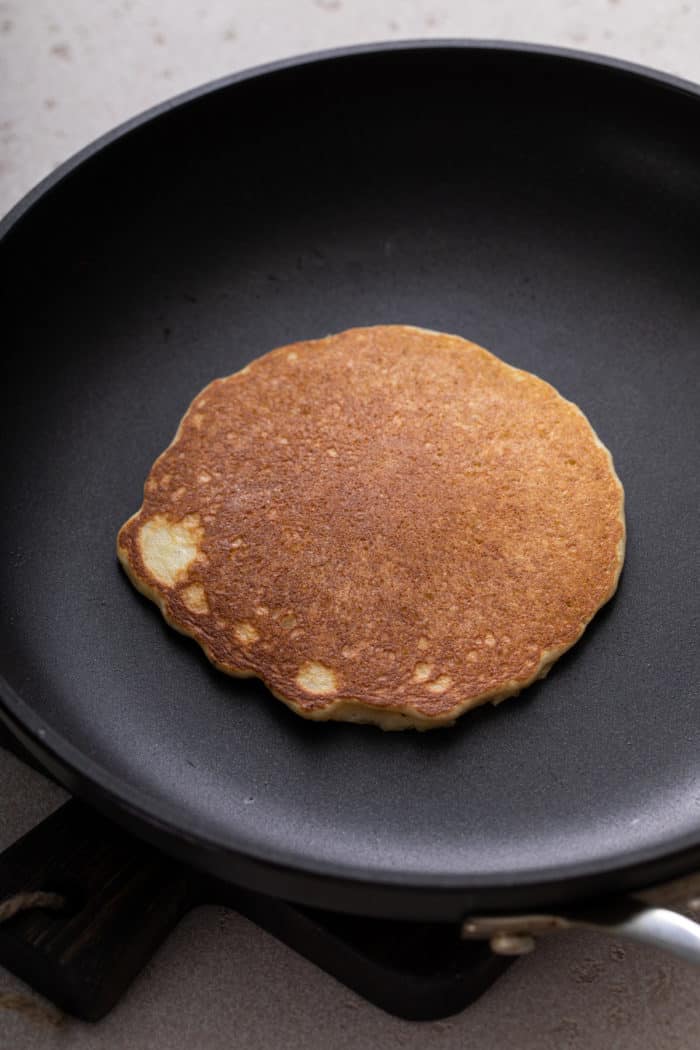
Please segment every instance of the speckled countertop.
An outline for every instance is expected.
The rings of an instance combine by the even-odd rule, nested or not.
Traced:
[[[166,943],[112,1014],[95,1027],[65,1017],[0,968],[0,1044],[17,1050],[56,1047],[125,1050],[204,1048],[365,1048],[516,1048],[522,1050],[575,1047],[606,1050],[695,1050],[700,1044],[700,974],[655,951],[580,932],[552,938],[514,966],[476,1005],[457,1017],[429,1024],[412,1024],[384,1015],[232,911],[209,907],[192,912]],[[650,0],[403,0],[145,0],[0,0],[0,214],[13,205],[32,185],[66,157],[115,124],[170,95],[232,71],[295,53],[369,40],[461,36],[540,41],[617,55],[700,82],[700,1]],[[0,749],[0,850],[37,822],[66,798],[61,790]]]

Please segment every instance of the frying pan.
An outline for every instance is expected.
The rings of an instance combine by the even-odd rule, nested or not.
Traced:
[[[514,911],[567,911],[583,899],[633,890],[700,866],[700,705],[698,701],[698,381],[700,377],[700,90],[690,84],[620,62],[542,47],[449,41],[362,47],[286,61],[199,88],[126,124],[69,161],[22,201],[2,224],[3,352],[0,666],[3,717],[14,733],[70,791],[170,854],[225,880],[306,904],[365,915],[445,921]],[[403,322],[462,334],[545,379],[582,406],[613,455],[626,490],[630,545],[618,594],[546,680],[499,708],[471,712],[450,730],[389,735],[367,726],[304,723],[253,680],[232,680],[213,670],[192,642],[176,635],[128,583],[113,555],[116,529],[139,505],[144,478],[195,393],[213,377],[230,373],[272,347],[364,324]]]

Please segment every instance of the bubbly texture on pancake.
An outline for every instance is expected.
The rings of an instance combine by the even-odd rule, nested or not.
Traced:
[[[578,639],[591,618],[615,591],[624,556],[623,491],[609,455],[581,411],[547,383],[459,337],[394,325],[363,328],[274,350],[232,376],[213,381],[193,400],[172,443],[150,469],[141,509],[121,527],[117,555],[136,587],[158,604],[169,624],[197,640],[216,667],[235,676],[260,676],[274,694],[305,718],[373,722],[387,729],[449,725],[464,711],[486,701],[499,702],[547,673],[553,662]]]

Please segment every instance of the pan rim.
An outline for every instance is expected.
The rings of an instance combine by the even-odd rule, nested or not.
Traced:
[[[515,55],[539,55],[622,72],[700,98],[700,85],[672,74],[613,56],[552,45],[485,38],[449,38],[420,38],[359,44],[304,53],[261,64],[203,83],[169,98],[120,123],[73,154],[42,179],[0,218],[0,241],[4,238],[41,198],[90,158],[135,130],[170,111],[231,86],[294,68],[342,59],[384,53],[439,50],[492,51],[511,53]]]
[[[700,832],[675,836],[667,847],[648,846],[605,861],[593,860],[543,868],[519,869],[516,876],[508,871],[467,874],[425,874],[386,870],[379,875],[362,867],[319,860],[301,862],[280,849],[241,849],[223,837],[204,833],[167,803],[147,795],[105,769],[45,723],[5,680],[0,676],[0,719],[21,744],[70,792],[147,841],[157,840],[157,846],[203,871],[219,877],[230,867],[236,867],[236,877],[222,876],[229,881],[266,893],[268,880],[285,880],[285,899],[362,914],[387,915],[386,893],[390,893],[392,917],[419,918],[420,900],[432,894],[442,895],[442,902],[429,910],[442,918],[459,916],[465,909],[479,912],[481,899],[487,911],[525,905],[533,907],[597,896],[600,892],[640,889],[690,872],[700,865]]]
[[[169,801],[147,795],[83,753],[39,716],[0,674],[0,716],[10,729],[49,768],[68,789],[144,837],[156,834],[162,846],[213,872],[227,865],[236,868],[236,879],[255,887],[261,869],[277,879],[296,879],[324,887],[342,910],[350,884],[358,893],[383,888],[407,901],[409,895],[456,894],[475,899],[492,892],[505,902],[518,889],[534,902],[548,900],[555,885],[560,899],[573,899],[593,891],[593,879],[617,883],[623,876],[626,884],[640,887],[667,875],[679,873],[700,860],[700,829],[606,858],[507,872],[455,874],[384,872],[379,876],[363,868],[294,855],[274,846],[263,849],[242,848],[235,835],[226,836],[198,828],[195,821],[185,819]],[[618,71],[699,99],[700,86],[678,77],[617,58],[547,45],[500,41],[447,39],[407,40],[355,45],[296,56],[261,65],[200,85],[152,107],[106,133],[68,159],[33,188],[0,221],[1,242],[42,199],[92,157],[165,113],[235,85],[298,67],[385,53],[457,50],[543,56]],[[290,894],[300,900],[306,895],[298,889]]]

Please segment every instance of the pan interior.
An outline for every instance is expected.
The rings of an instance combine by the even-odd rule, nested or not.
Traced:
[[[700,327],[700,151],[697,98],[624,72],[552,56],[487,49],[434,48],[359,55],[287,69],[203,95],[116,140],[56,186],[8,233],[2,249],[6,386],[2,412],[1,539],[2,673],[36,713],[104,770],[140,793],[145,809],[186,823],[198,836],[291,865],[349,875],[434,881],[558,872],[584,862],[606,866],[635,850],[662,850],[684,834],[700,833],[700,706],[697,702],[698,402]],[[581,405],[613,455],[627,494],[629,550],[618,595],[546,681],[498,709],[472,712],[451,730],[386,735],[370,727],[303,723],[255,682],[231,680],[213,670],[192,643],[174,634],[127,582],[114,557],[115,530],[139,504],[143,480],[191,399],[206,382],[287,341],[317,337],[354,325],[404,322],[461,334],[544,378]]]

